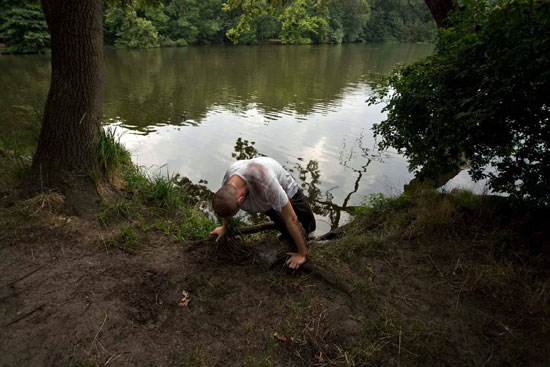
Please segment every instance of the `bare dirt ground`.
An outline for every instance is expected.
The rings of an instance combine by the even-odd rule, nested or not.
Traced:
[[[56,216],[44,221],[45,213],[40,212],[29,218],[32,223],[17,234],[3,233],[0,248],[0,366],[329,366],[410,366],[549,366],[549,325],[540,324],[540,315],[548,312],[535,307],[543,303],[534,300],[532,314],[517,315],[513,308],[501,306],[515,304],[506,298],[498,300],[479,286],[480,280],[453,258],[446,258],[446,254],[455,254],[452,243],[440,244],[448,247],[422,249],[414,241],[387,243],[367,257],[362,257],[351,266],[333,262],[341,277],[360,275],[362,280],[357,282],[359,303],[353,304],[348,295],[317,278],[299,271],[294,273],[281,268],[269,269],[250,258],[232,259],[221,250],[207,246],[192,248],[190,244],[155,233],[150,234],[135,255],[104,247],[101,240],[110,233],[95,222],[71,217]],[[181,306],[182,297],[190,302]]]
[[[119,366],[241,365],[245,363],[260,365],[272,362],[291,366],[296,355],[288,357],[280,353],[273,357],[270,352],[278,343],[285,343],[285,320],[296,314],[295,305],[302,302],[302,328],[316,320],[315,330],[330,317],[340,318],[358,328],[357,322],[347,320],[351,314],[345,296],[329,291],[324,283],[311,281],[307,276],[271,270],[252,264],[244,266],[221,261],[210,253],[189,252],[184,244],[172,242],[164,236],[154,237],[134,256],[118,250],[107,250],[94,242],[100,234],[95,225],[72,218],[73,224],[26,236],[29,241],[1,246],[0,254],[1,283],[0,298],[0,321],[3,331],[0,337],[0,366],[114,365]],[[180,306],[183,291],[189,292],[188,306]],[[330,297],[320,297],[321,293],[332,293]]]

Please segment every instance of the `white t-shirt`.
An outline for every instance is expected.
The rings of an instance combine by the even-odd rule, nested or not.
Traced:
[[[248,212],[266,212],[271,209],[273,209],[279,212],[297,192],[299,187],[297,183],[291,175],[276,161],[271,158],[265,157],[254,158],[254,159],[237,161],[231,165],[225,174],[222,185],[225,185],[232,176],[236,175],[240,177],[246,182],[249,192],[240,208]]]

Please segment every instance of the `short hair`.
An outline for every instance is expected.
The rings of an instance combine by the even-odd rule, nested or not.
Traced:
[[[237,188],[230,184],[226,184],[220,188],[214,195],[212,203],[212,206],[215,213],[224,218],[232,216],[238,211],[239,207],[237,203],[237,197],[238,195]]]

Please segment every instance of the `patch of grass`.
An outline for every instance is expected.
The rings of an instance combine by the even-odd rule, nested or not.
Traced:
[[[319,300],[314,297],[310,301],[303,299],[295,305],[289,315],[277,328],[274,336],[281,351],[278,355],[286,354],[286,358],[280,358],[288,361],[288,365],[325,366],[358,366],[358,360],[350,359],[348,355],[344,355],[346,349],[339,337],[338,327],[329,320],[328,311],[319,305]]]
[[[207,237],[212,230],[216,227],[216,223],[208,218],[206,215],[195,208],[191,207],[186,207],[182,212],[182,217],[178,226],[177,239],[183,240],[195,238],[198,239]]]
[[[453,190],[450,194],[455,205],[459,208],[469,210],[474,210],[479,209],[483,202],[483,195],[477,195],[471,191],[467,190]]]
[[[99,158],[100,166],[107,175],[120,172],[124,166],[131,164],[131,158],[130,153],[123,145],[120,141],[120,139],[116,134],[116,128],[101,128],[98,144],[99,148]]]
[[[216,223],[209,219],[206,215],[195,208],[191,207],[183,207],[178,213],[168,218],[163,218],[156,220],[151,224],[142,223],[142,228],[145,232],[152,231],[160,231],[169,236],[179,241],[193,240],[206,238],[212,230],[216,227]]]
[[[132,217],[136,209],[136,205],[131,201],[122,199],[110,204],[105,204],[103,209],[96,217],[102,226],[106,227],[112,224],[128,218]]]
[[[0,195],[11,193],[14,189],[29,172],[31,167],[32,161],[31,156],[22,155],[15,150],[9,148],[0,140]]]
[[[203,238],[207,237],[211,230],[215,228],[215,223],[193,203],[194,199],[182,188],[178,184],[179,175],[162,175],[150,176],[140,167],[129,165],[123,169],[123,176],[127,197],[110,204],[105,204],[103,210],[97,217],[100,223],[104,226],[135,217],[137,212],[140,219],[140,227],[144,232],[155,231],[160,231],[180,241]]]
[[[271,360],[271,356],[263,357],[256,356],[250,355],[246,355],[248,356],[245,356],[244,360],[241,366],[244,367],[272,367],[273,365],[272,361]]]
[[[355,214],[359,216],[372,215],[386,215],[390,214],[395,210],[405,205],[411,201],[409,195],[405,193],[399,196],[387,196],[381,193],[372,194],[367,197],[364,204],[355,208]]]
[[[125,171],[124,178],[126,185],[126,189],[132,198],[147,205],[154,206],[167,210],[176,210],[188,206],[187,196],[186,192],[177,186],[177,180],[179,176],[167,174],[166,176],[158,175],[150,177],[144,172],[142,168],[137,167],[133,167]]]
[[[139,249],[141,240],[139,233],[130,225],[125,225],[120,228],[117,233],[114,237],[102,240],[106,249],[111,249],[115,248],[131,254],[135,253]]]
[[[547,242],[546,227],[540,220],[543,216],[542,212],[534,212],[527,207],[521,207],[506,198],[477,195],[465,190],[456,190],[446,193],[428,189],[396,197],[377,195],[370,196],[362,207],[357,208],[353,221],[344,228],[344,237],[325,243],[318,247],[312,246],[311,253],[315,261],[332,264],[336,271],[343,271],[350,277],[368,306],[369,312],[364,314],[364,332],[350,346],[339,345],[340,354],[332,354],[331,364],[365,366],[395,363],[397,354],[401,365],[437,365],[447,360],[441,355],[455,355],[459,363],[474,364],[480,361],[483,347],[476,345],[478,334],[492,329],[504,339],[514,332],[516,336],[542,332],[540,327],[549,321],[548,267],[543,254],[534,244],[539,243],[540,248]],[[508,338],[504,345],[510,359],[516,362],[524,358],[523,344]],[[457,323],[470,325],[469,331],[461,331],[463,340],[457,342],[458,337],[451,332]],[[444,311],[437,309],[443,304],[453,310],[446,319],[438,319]],[[522,327],[526,314],[533,323],[528,327]],[[423,308],[426,312],[413,311]]]
[[[185,194],[179,190],[176,184],[175,176],[159,176],[151,177],[149,184],[142,193],[145,201],[166,209],[177,209],[183,206],[185,199]]]
[[[185,359],[181,362],[180,366],[183,367],[206,367],[207,365],[207,361],[206,357],[203,356],[199,348],[197,347],[192,347],[185,357]]]

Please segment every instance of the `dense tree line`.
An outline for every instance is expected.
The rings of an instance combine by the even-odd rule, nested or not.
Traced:
[[[382,42],[387,41],[410,42],[418,42],[435,40],[437,33],[433,16],[423,0],[369,0],[372,9],[370,18],[367,22],[362,35],[362,40],[368,42]]]
[[[543,205],[550,205],[550,111],[548,105],[550,89],[550,3],[545,0],[464,0],[460,9],[452,12],[440,34],[434,55],[413,64],[399,68],[391,75],[375,100],[390,100],[385,109],[389,117],[374,128],[381,139],[380,146],[384,150],[392,145],[407,157],[411,168],[430,178],[466,167],[474,180],[487,179],[492,190]]]
[[[42,9],[37,5],[32,5],[24,2],[13,0],[0,0],[0,43],[4,42],[7,46],[7,51],[15,53],[40,53],[45,51],[49,46],[50,38]]]
[[[127,6],[120,6],[120,2],[104,2],[103,13],[104,43],[108,45],[119,47],[140,48],[166,46],[184,46],[192,44],[220,44],[232,42],[243,44],[253,44],[269,42],[278,42],[291,44],[396,41],[401,42],[432,41],[436,33],[435,24],[423,0],[297,0],[285,2],[285,6],[272,6],[272,2],[264,0],[249,1],[254,7],[254,16],[248,17],[246,3],[220,0],[163,0],[151,7],[140,6],[141,2],[129,1]],[[5,51],[17,53],[41,53],[50,46],[50,38],[42,10],[37,4],[11,0],[0,0],[0,42],[6,45]]]

